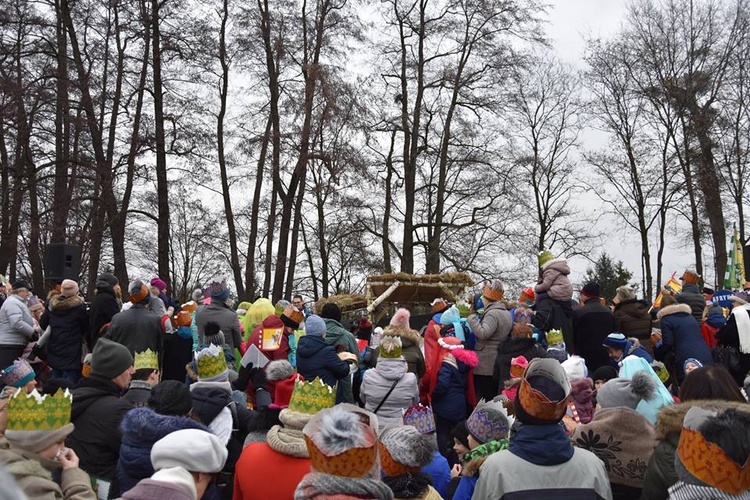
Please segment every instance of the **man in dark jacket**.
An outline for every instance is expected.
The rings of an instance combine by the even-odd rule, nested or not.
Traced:
[[[595,282],[589,282],[583,288],[580,293],[583,306],[573,312],[573,323],[574,353],[585,359],[587,368],[591,372],[602,366],[610,365],[609,357],[606,351],[601,347],[605,338],[616,330],[614,314],[600,302],[601,289],[599,284]]]
[[[90,350],[93,350],[97,341],[103,333],[102,328],[111,322],[113,316],[120,312],[121,306],[119,298],[120,288],[118,279],[112,273],[103,273],[97,278],[96,287],[96,294],[90,305],[89,312],[89,328],[88,335],[86,340]]]
[[[326,329],[326,324],[319,316],[311,315],[305,322],[306,335],[301,338],[297,350],[297,366],[299,374],[309,381],[319,377],[327,385],[333,387],[349,377],[350,365],[341,358],[347,355],[343,353],[337,355],[335,349],[325,343]],[[340,397],[341,393],[337,391],[336,403],[341,402]]]
[[[73,391],[73,402],[71,410],[71,421],[76,427],[66,440],[68,446],[73,449],[80,459],[80,467],[102,488],[112,488],[113,498],[118,494],[118,487],[115,482],[117,464],[121,442],[119,427],[123,415],[133,407],[130,403],[120,398],[120,394],[129,385],[133,372],[133,358],[127,348],[115,342],[100,338],[92,354],[90,377],[81,380]]]
[[[139,280],[134,280],[129,287],[129,294],[132,307],[115,315],[104,337],[126,346],[133,356],[136,352],[143,352],[148,349],[159,354],[162,350],[163,340],[163,329],[161,318],[156,314],[147,309],[150,298],[148,287]]]
[[[215,278],[208,286],[210,294],[211,300],[210,304],[199,307],[195,313],[195,322],[198,330],[199,342],[201,344],[205,343],[205,328],[207,323],[213,322],[219,325],[220,329],[224,335],[225,344],[232,353],[238,347],[242,341],[238,318],[236,312],[231,309],[227,303],[230,293],[226,280],[227,279],[223,278]]]
[[[701,291],[698,284],[701,276],[689,269],[684,272],[682,277],[680,278],[683,282],[683,286],[682,291],[675,296],[676,302],[689,305],[691,309],[691,315],[695,318],[699,325],[703,323],[703,313],[706,307],[706,300]]]
[[[334,303],[328,303],[322,309],[320,317],[324,320],[326,331],[324,339],[325,344],[333,347],[338,353],[342,348],[347,352],[352,354],[358,357],[359,351],[354,335],[345,328],[343,326],[341,322],[341,311],[338,305]],[[336,402],[354,403],[352,384],[350,377],[345,377],[338,382]],[[408,355],[405,352],[405,359]]]

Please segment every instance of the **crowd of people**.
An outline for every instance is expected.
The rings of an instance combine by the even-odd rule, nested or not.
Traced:
[[[225,278],[213,279],[182,305],[170,297],[163,279],[133,280],[124,291],[114,274],[100,274],[92,303],[85,303],[74,280],[64,280],[45,296],[37,298],[29,281],[2,282],[0,329],[0,499],[415,499],[750,499],[750,410],[744,385],[750,369],[750,304],[742,291],[720,294],[699,287],[701,277],[691,270],[683,272],[681,292],[663,289],[657,304],[647,304],[625,283],[609,298],[596,282],[585,283],[575,301],[568,262],[545,251],[539,255],[539,281],[512,300],[500,279],[484,283],[480,293],[458,304],[437,296],[425,315],[399,307],[378,326],[367,316],[345,317],[337,303],[329,302],[313,313],[300,295],[276,304],[265,298],[234,304]]]

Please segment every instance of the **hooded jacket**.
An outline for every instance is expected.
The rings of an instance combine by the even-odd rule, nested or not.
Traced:
[[[718,311],[710,311],[704,322],[701,326],[701,334],[708,347],[711,348],[716,347],[718,340],[715,334],[726,325],[727,321],[720,309],[717,305]]]
[[[332,387],[336,386],[342,379],[347,378],[350,372],[349,364],[338,357],[333,347],[326,344],[323,338],[309,335],[305,335],[300,340],[297,349],[297,370],[306,380],[311,381],[318,376],[326,384]],[[339,399],[337,391],[337,403]]]
[[[556,423],[546,425],[521,425],[509,449],[490,455],[481,467],[479,479],[472,499],[499,499],[503,500],[541,498],[548,500],[569,499],[592,500],[613,499],[609,481],[604,465],[593,453],[579,448],[573,448],[562,427]]]
[[[96,500],[97,496],[92,489],[89,476],[78,467],[60,471],[60,484],[53,480],[53,472],[57,473],[60,469],[60,464],[32,453],[16,449],[0,450],[0,464],[4,465],[13,477],[19,487],[30,499],[53,500]]]
[[[282,320],[274,314],[265,318],[260,325],[254,328],[248,340],[248,345],[255,345],[270,361],[279,360],[288,360],[288,356],[290,351],[288,333]],[[264,328],[284,328],[284,332],[281,338],[280,347],[275,350],[265,350],[261,349],[262,345],[262,332]]]
[[[335,347],[338,345],[343,345],[347,351],[359,357],[359,349],[355,338],[353,334],[343,327],[341,323],[333,319],[327,318],[323,318],[326,325],[326,336],[324,340],[325,344]],[[351,378],[347,376],[341,379],[337,388],[337,395],[336,402],[354,403],[352,384]]]
[[[71,422],[75,425],[75,429],[68,437],[65,443],[76,452],[80,460],[80,467],[91,475],[111,481],[115,479],[121,441],[119,427],[124,414],[133,407],[129,402],[119,397],[120,391],[113,382],[93,373],[89,378],[81,379],[72,392],[73,400],[71,411]]]
[[[155,352],[161,353],[163,341],[163,329],[161,319],[158,315],[146,309],[144,305],[139,303],[124,311],[118,313],[112,319],[104,337],[117,342],[128,347],[132,354],[150,349]]]
[[[680,293],[676,294],[674,298],[680,304],[685,304],[690,307],[692,316],[694,317],[699,325],[703,322],[703,313],[706,307],[706,300],[697,284],[685,284]]]
[[[110,323],[115,314],[120,313],[120,303],[117,298],[114,289],[106,282],[97,282],[96,294],[90,305],[89,312],[89,320],[90,320],[87,340],[90,350],[92,350],[97,340],[102,334],[101,330],[106,324]]]
[[[502,301],[496,301],[490,303],[486,308],[481,320],[473,314],[468,317],[468,323],[476,338],[475,350],[477,354],[479,363],[474,371],[475,375],[484,376],[493,376],[495,369],[499,347],[510,335],[512,324],[511,316]]]
[[[5,299],[0,308],[0,345],[19,346],[25,346],[29,343],[29,338],[34,334],[33,319],[30,311],[26,303],[21,297],[16,294],[12,294]]]
[[[54,295],[49,302],[49,307],[41,317],[40,324],[41,329],[51,328],[51,333],[47,345],[47,362],[53,369],[62,370],[80,370],[82,363],[81,355],[83,343],[88,334],[89,320],[83,299],[79,296],[67,297],[60,295]]]
[[[403,358],[380,358],[375,368],[365,371],[360,391],[360,397],[365,405],[365,409],[372,412],[378,407],[395,382],[395,387],[377,413],[379,423],[386,424],[402,424],[402,410],[420,401],[417,379],[413,373],[407,372],[407,364]]]
[[[568,277],[570,273],[570,269],[566,259],[562,258],[557,258],[546,262],[542,267],[542,281],[534,287],[535,293],[547,293],[550,299],[561,301],[567,301],[571,300],[573,292],[573,288]]]
[[[650,338],[652,323],[651,318],[648,312],[648,307],[645,301],[635,299],[620,302],[614,306],[614,313],[616,324],[616,329],[627,337],[633,337],[642,341]]]
[[[455,424],[467,418],[469,411],[468,399],[469,383],[468,376],[470,371],[478,366],[479,361],[476,353],[465,349],[456,349],[444,358],[437,376],[437,381],[432,396],[432,403],[434,414]]]
[[[750,405],[744,403],[720,401],[695,400],[673,405],[662,407],[659,411],[656,427],[656,436],[657,442],[654,452],[649,461],[645,476],[642,495],[642,500],[667,500],[669,496],[668,489],[678,481],[678,477],[675,467],[675,458],[680,436],[683,428],[684,418],[689,409],[695,406],[711,410],[722,410],[728,408],[734,408],[744,411],[750,410]]]
[[[123,494],[135,486],[139,481],[151,477],[154,473],[150,455],[152,447],[158,440],[175,431],[185,429],[193,429],[208,430],[205,426],[190,418],[186,417],[161,415],[148,408],[136,408],[126,413],[123,418],[120,427],[122,438],[117,469],[117,476],[120,487],[120,494]]]
[[[383,330],[383,335],[387,335],[400,337],[402,342],[402,357],[406,360],[408,367],[408,371],[415,374],[420,380],[426,371],[426,366],[424,356],[420,348],[422,341],[421,335],[417,331],[406,327],[390,325]],[[380,352],[377,352],[375,357],[377,358]]]
[[[700,333],[700,327],[690,312],[690,307],[686,304],[675,304],[664,307],[658,312],[657,316],[660,321],[662,336],[661,346],[655,346],[655,355],[658,360],[663,359],[669,352],[674,352],[674,370],[680,382],[685,378],[684,363],[688,358],[696,358],[705,366],[714,364],[712,356]]]

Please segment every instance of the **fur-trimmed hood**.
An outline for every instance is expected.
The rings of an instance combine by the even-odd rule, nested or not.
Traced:
[[[50,297],[49,303],[49,307],[51,311],[60,312],[60,311],[72,309],[84,305],[84,300],[79,296],[66,297],[60,294]]]
[[[208,430],[205,426],[188,417],[178,416],[168,416],[159,414],[148,408],[135,408],[124,415],[120,425],[120,430],[123,436],[123,443],[138,447],[150,447],[161,438],[175,431],[185,429],[191,429]]]
[[[732,408],[748,412],[750,412],[750,404],[746,403],[734,402],[715,400],[695,400],[677,404],[664,406],[659,410],[656,425],[656,438],[659,440],[664,440],[668,438],[670,434],[680,434],[682,429],[684,418],[689,409],[693,407],[699,407],[711,410],[723,410]]]
[[[674,304],[672,305],[666,306],[660,309],[657,314],[657,318],[660,319],[665,316],[670,315],[681,313],[691,314],[692,311],[690,306],[687,304]]]
[[[402,343],[404,347],[408,347],[412,345],[421,345],[422,338],[416,330],[400,326],[388,326],[383,330],[383,335],[388,335],[401,337]]]
[[[473,369],[478,366],[479,362],[477,354],[473,351],[466,349],[456,349],[450,352],[457,361],[466,365],[469,369]]]

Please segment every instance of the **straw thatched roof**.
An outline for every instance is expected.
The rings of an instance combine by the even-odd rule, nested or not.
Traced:
[[[436,298],[441,297],[448,301],[456,302],[465,289],[474,285],[474,281],[466,273],[451,273],[424,275],[414,275],[403,273],[388,274],[371,276],[367,278],[368,300],[375,300],[393,285],[398,280],[399,286],[388,296],[387,301],[402,304],[428,304]]]

